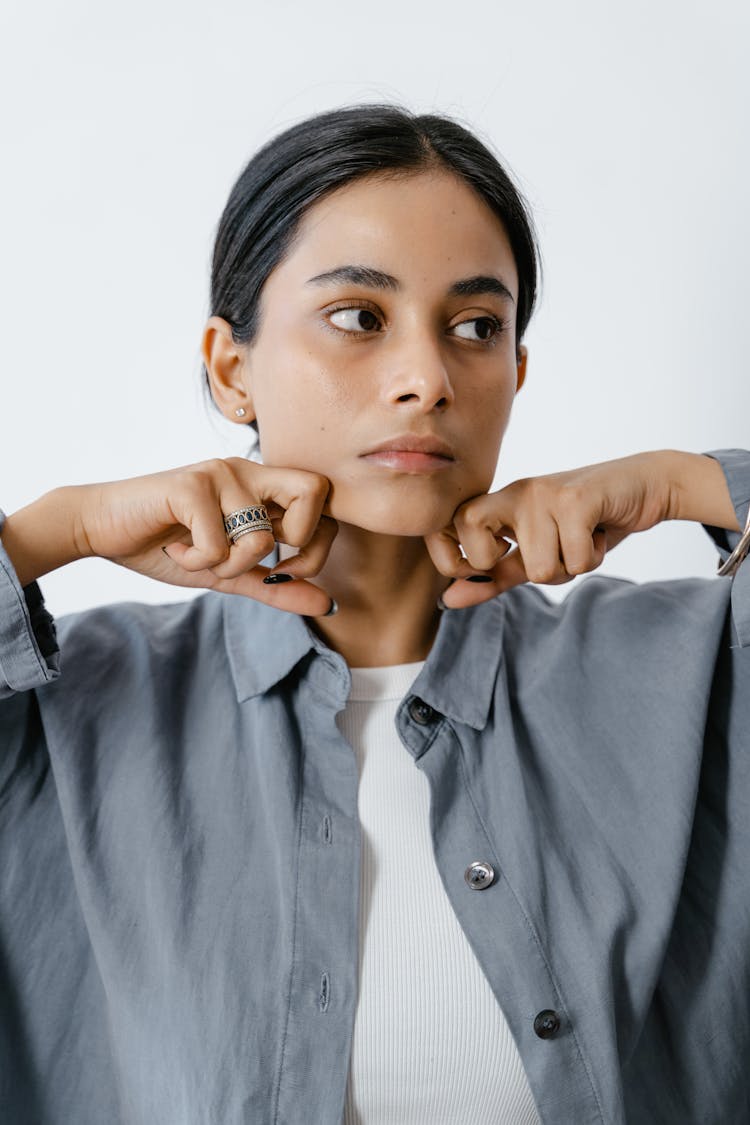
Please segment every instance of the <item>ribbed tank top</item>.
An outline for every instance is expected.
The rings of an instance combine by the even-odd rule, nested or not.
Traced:
[[[362,834],[359,930],[359,987],[343,1125],[540,1125],[522,1062],[508,1024],[452,908],[435,863],[429,825],[430,784],[399,739],[395,726],[396,709],[424,664],[419,663],[352,670],[352,692],[347,707],[338,717],[339,728],[354,749],[360,773],[358,803]]]

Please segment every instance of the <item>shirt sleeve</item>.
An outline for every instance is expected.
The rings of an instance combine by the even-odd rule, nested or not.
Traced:
[[[738,545],[750,523],[750,451],[739,449],[708,450],[704,454],[718,461],[724,472],[741,532],[714,527],[710,525],[702,525],[718,549],[720,565],[724,564]],[[750,646],[750,557],[740,559],[732,569],[731,580],[732,584],[731,603],[733,630],[733,648],[742,648]]]
[[[36,581],[22,588],[9,556],[2,545],[2,532],[6,518],[5,513],[0,509],[0,699],[22,691],[33,689],[57,678],[60,673],[59,649],[53,618],[45,607],[43,595]]]

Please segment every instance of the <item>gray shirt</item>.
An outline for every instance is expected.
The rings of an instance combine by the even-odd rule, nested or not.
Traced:
[[[351,689],[348,666],[297,617],[242,597],[212,593],[164,606],[117,604],[51,620],[35,582],[23,590],[0,547],[0,1121],[17,1125],[340,1125],[357,1000],[360,835],[356,757],[335,723]],[[731,576],[636,583],[591,573],[556,604],[533,585],[519,586],[474,609],[444,612],[433,650],[396,716],[399,740],[430,783],[433,856],[453,908],[515,1037],[543,1122],[732,1125],[750,1120],[750,558]],[[716,450],[742,527],[750,506],[750,451]],[[706,527],[724,560],[740,534]]]

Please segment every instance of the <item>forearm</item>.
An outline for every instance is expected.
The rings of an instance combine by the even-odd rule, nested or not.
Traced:
[[[672,505],[670,518],[691,521],[733,531],[741,531],[723,469],[716,459],[705,455],[672,450],[660,451],[671,486]]]
[[[39,577],[90,553],[80,541],[81,537],[77,529],[78,499],[79,487],[68,486],[52,490],[30,504],[7,517],[2,529],[2,542],[22,586],[26,586]]]

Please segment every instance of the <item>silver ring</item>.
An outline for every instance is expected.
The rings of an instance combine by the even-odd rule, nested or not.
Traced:
[[[236,510],[227,514],[223,514],[225,531],[232,545],[242,536],[248,533],[258,531],[273,531],[273,527],[268,515],[267,509],[261,503]]]
[[[749,509],[745,528],[735,548],[723,564],[720,557],[719,562],[719,566],[717,572],[718,577],[728,575],[734,576],[739,568],[740,564],[750,552],[750,511]]]

